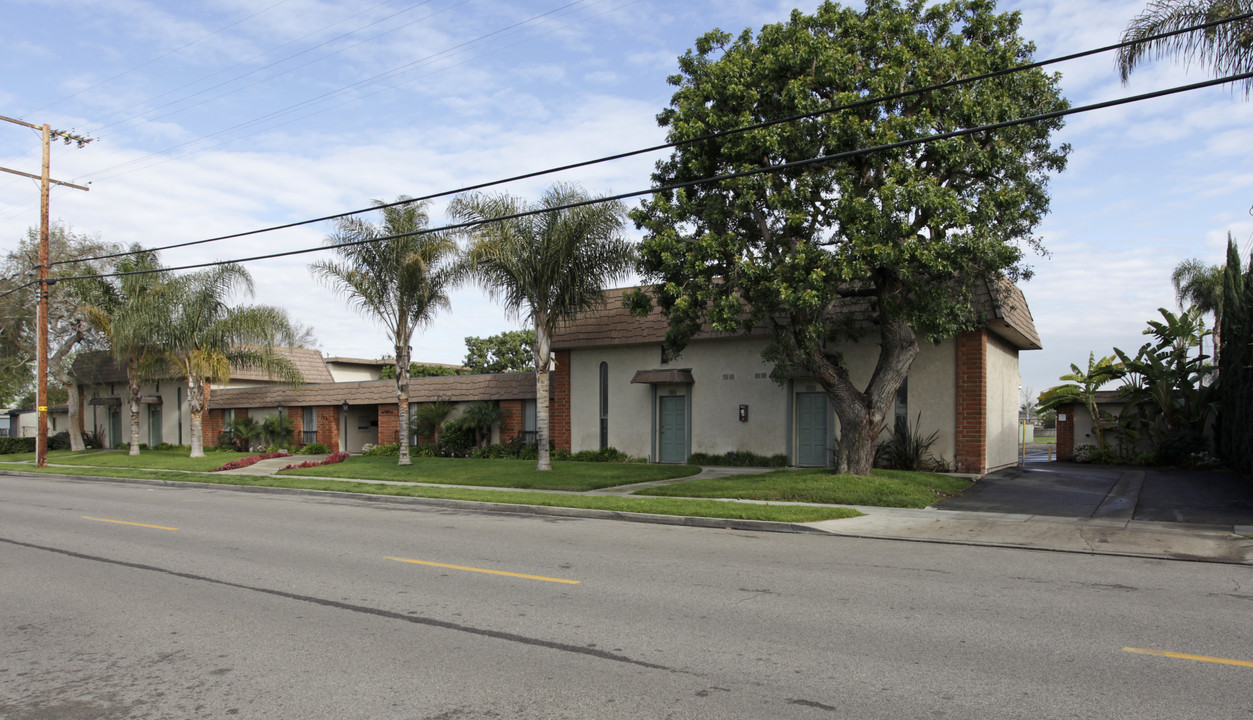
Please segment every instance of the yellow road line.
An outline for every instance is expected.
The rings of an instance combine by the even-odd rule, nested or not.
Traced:
[[[525,574],[440,563],[395,557],[386,557],[386,559],[400,562],[459,570],[492,574],[566,584],[580,584],[580,581]]]
[[[1246,667],[1253,667],[1253,662],[1249,661],[1221,658],[1172,652],[1168,651],[1127,647],[1123,647],[1125,652],[1199,661],[1212,663],[1232,665]]]
[[[178,528],[155,525],[140,523],[115,520],[94,517],[82,516],[83,519],[104,522],[136,526],[158,529],[174,531],[178,530]]]

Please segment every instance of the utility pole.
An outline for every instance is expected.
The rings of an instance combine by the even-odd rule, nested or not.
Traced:
[[[40,176],[0,167],[0,171],[40,180],[41,207],[40,212],[40,242],[38,250],[37,351],[37,384],[36,395],[37,419],[36,465],[41,468],[46,466],[48,433],[48,309],[50,257],[49,251],[50,235],[50,190],[52,183],[88,192],[88,187],[50,179],[50,154],[51,138],[55,135],[63,139],[66,144],[75,143],[81,148],[93,139],[62,131],[53,131],[49,124],[37,125],[0,115],[0,120],[16,124],[40,131],[42,136],[42,166]]]

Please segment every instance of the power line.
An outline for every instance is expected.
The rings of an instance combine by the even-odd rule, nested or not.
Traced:
[[[492,223],[582,207],[745,177],[833,162],[867,154],[962,137],[973,134],[1006,128],[1119,106],[1253,78],[1253,71],[1126,97],[989,124],[810,158],[674,183],[667,185],[586,200],[550,208],[539,208],[483,220],[452,224],[423,230],[343,243],[331,246],[326,245],[223,261],[214,261],[160,269],[96,274],[59,278],[56,282],[174,272],[287,257],[429,234],[462,230]],[[0,294],[1,298],[32,284],[28,283]],[[86,258],[78,261],[83,262],[100,258]]]
[[[1122,48],[1127,46],[1205,29],[1226,23],[1253,18],[1252,12],[1131,41],[1125,41],[1097,48],[963,78],[815,111],[761,122],[723,131],[717,131],[686,140],[675,141],[570,164],[550,168],[434,193],[404,201],[400,201],[254,230],[152,248],[152,252],[193,246],[281,230],[358,215],[407,203],[425,201],[627,158],[639,155],[730,136],[750,131],[825,115],[894,101],[933,91],[947,89],[1006,75],[1044,67]],[[126,252],[83,259],[89,261],[128,256],[135,253]],[[74,261],[58,261],[53,265]]]

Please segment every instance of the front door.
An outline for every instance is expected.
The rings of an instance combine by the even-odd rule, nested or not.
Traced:
[[[827,466],[828,460],[827,399],[825,393],[800,393],[796,396],[797,402],[797,465],[806,466]]]
[[[687,461],[686,417],[686,396],[661,396],[660,401],[659,446],[659,461],[665,463],[682,463]]]
[[[114,447],[123,443],[121,411],[119,407],[110,407],[108,411],[109,430],[108,447]]]

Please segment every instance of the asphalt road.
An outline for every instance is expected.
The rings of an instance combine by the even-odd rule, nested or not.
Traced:
[[[123,718],[1253,718],[1253,645],[1250,641],[1253,579],[1247,567],[819,536],[740,532],[593,520],[560,519],[230,491],[0,476],[0,718]],[[1167,651],[1246,665],[1129,652],[1126,648]]]

